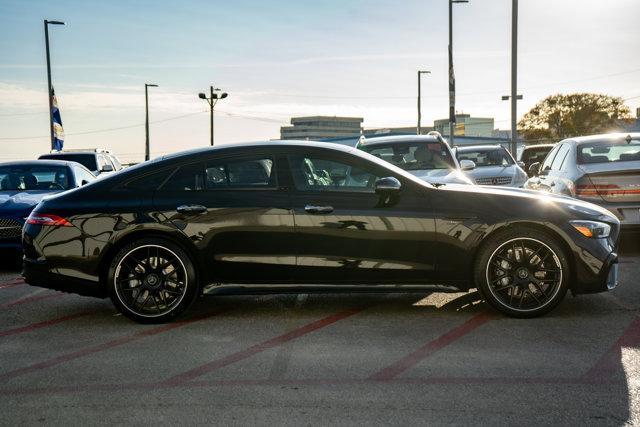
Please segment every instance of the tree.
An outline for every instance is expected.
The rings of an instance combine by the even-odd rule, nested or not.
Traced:
[[[622,98],[599,94],[589,93],[577,93],[566,95],[560,94],[549,96],[535,105],[530,111],[525,114],[518,124],[520,134],[527,140],[560,140],[568,137],[602,133],[620,129],[621,121],[631,118],[630,110],[624,103]]]

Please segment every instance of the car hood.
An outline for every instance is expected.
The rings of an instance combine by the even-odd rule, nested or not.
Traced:
[[[60,193],[60,191],[53,192],[51,191],[0,191],[0,213],[12,213],[27,212],[34,208],[45,196]]]
[[[452,169],[433,169],[429,170],[414,170],[406,171],[423,180],[432,184],[472,184],[471,180],[458,170]]]
[[[473,179],[493,177],[504,176],[508,176],[514,178],[518,169],[516,165],[510,165],[505,167],[501,166],[489,166],[477,167],[474,169],[466,172],[467,175]]]
[[[543,205],[543,207],[555,206],[555,208],[571,211],[572,215],[577,218],[598,218],[613,223],[620,223],[615,215],[606,209],[598,205],[566,196],[557,194],[511,187],[480,186],[454,185],[443,186],[438,191],[451,191],[471,193],[491,197],[501,196],[519,199],[524,203],[529,203],[533,206]]]

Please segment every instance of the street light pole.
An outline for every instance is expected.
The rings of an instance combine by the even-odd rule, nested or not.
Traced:
[[[453,7],[453,3],[468,3],[468,0],[449,0],[448,18],[449,20],[449,44],[448,48],[449,66],[449,116],[449,141],[451,146],[454,146],[454,129],[456,121],[455,110],[455,79],[453,61],[453,32],[452,28],[453,22],[452,15]]]
[[[214,108],[218,100],[226,98],[228,95],[227,93],[222,91],[218,88],[214,88],[213,86],[210,86],[210,96],[208,99],[205,93],[199,93],[199,98],[207,101],[210,108],[210,143],[212,147],[214,144]]]
[[[148,161],[150,158],[150,148],[149,127],[149,119],[148,96],[148,87],[159,87],[155,84],[149,84],[145,83],[145,138],[146,136],[145,143],[145,161]]]
[[[417,125],[417,135],[421,135],[421,75],[424,74],[430,74],[430,71],[420,71],[419,69],[418,74],[418,88],[417,109],[418,116]]]
[[[54,136],[53,111],[53,93],[51,73],[49,40],[48,27],[49,24],[54,25],[65,25],[65,23],[61,21],[52,21],[44,20],[45,45],[46,49],[46,62],[47,68],[48,90],[49,113],[50,135],[50,144],[52,151],[54,148]]]
[[[517,102],[518,98],[517,93],[517,43],[518,21],[518,0],[512,0],[512,41],[511,64],[511,153],[515,158],[517,149]]]

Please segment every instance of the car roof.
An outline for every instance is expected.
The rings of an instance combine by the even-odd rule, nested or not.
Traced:
[[[0,163],[0,166],[44,166],[42,165],[51,166],[68,166],[70,167],[77,164],[76,162],[59,160],[38,159],[40,160],[18,161]]]
[[[456,150],[459,151],[463,151],[484,150],[499,149],[503,148],[500,144],[496,144],[494,145],[476,145],[466,146],[468,145],[462,146],[456,146]]]
[[[90,155],[97,156],[97,154],[107,154],[105,153],[100,153],[88,151],[64,151],[60,152],[55,152],[42,154],[41,157],[44,156],[57,156],[55,157],[62,156],[83,156]]]
[[[632,139],[636,140],[640,139],[640,132],[628,132],[624,133],[613,133],[593,135],[572,138],[568,138],[560,142],[567,143],[579,144],[602,141],[621,139],[627,138],[629,135]]]
[[[440,142],[439,138],[434,135],[398,135],[394,136],[386,136],[365,138],[359,145],[368,146],[396,143],[434,142]]]
[[[327,148],[344,152],[351,152],[356,151],[354,147],[347,146],[339,144],[304,140],[273,140],[269,141],[263,141],[240,143],[234,143],[224,144],[212,147],[198,148],[165,155],[159,158],[159,160],[175,159],[196,154],[214,153],[218,151],[224,151],[242,148],[254,148],[277,147],[289,147],[320,148]]]
[[[552,144],[535,144],[527,145],[523,147],[523,150],[539,148],[551,148],[555,146],[557,144],[550,143]]]

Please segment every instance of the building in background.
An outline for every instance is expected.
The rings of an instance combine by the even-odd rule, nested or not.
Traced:
[[[471,117],[469,114],[456,114],[455,136],[493,137],[494,129],[494,118]],[[449,119],[434,120],[434,128],[444,136],[449,136]]]
[[[283,126],[280,130],[280,139],[285,140],[314,140],[352,136],[361,134],[363,118],[355,117],[319,116],[311,116],[307,117],[295,117],[291,118],[291,126]]]

